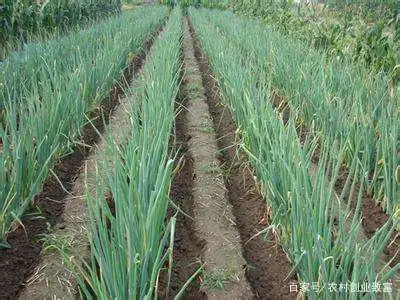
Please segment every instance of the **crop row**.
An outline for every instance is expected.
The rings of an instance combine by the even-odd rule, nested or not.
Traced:
[[[353,158],[357,158],[364,174],[363,180],[369,194],[373,194],[376,201],[381,203],[389,214],[393,214],[399,208],[400,190],[398,181],[400,160],[398,153],[400,149],[399,133],[400,129],[398,103],[398,96],[391,94],[386,78],[380,74],[376,74],[363,67],[327,60],[324,54],[307,48],[302,43],[292,39],[283,37],[278,33],[265,27],[261,22],[238,17],[234,18],[230,12],[209,14],[209,18],[220,30],[224,34],[229,35],[247,58],[253,62],[255,67],[266,76],[278,93],[285,97],[289,103],[292,112],[296,113],[298,123],[307,124],[322,133],[322,138],[328,142],[339,141],[345,146],[345,164],[349,169]]]
[[[34,196],[41,191],[42,186],[57,159],[69,152],[82,128],[89,121],[86,113],[99,105],[100,101],[108,94],[134,55],[138,53],[146,38],[160,26],[169,11],[166,7],[158,8],[142,8],[75,34],[43,43],[28,45],[22,53],[14,53],[0,65],[0,167],[0,243],[7,247],[6,234],[29,207]]]
[[[391,219],[369,240],[362,238],[361,220],[358,211],[352,212],[349,205],[349,196],[335,194],[335,184],[348,147],[344,139],[320,138],[309,136],[303,144],[297,134],[296,116],[292,114],[286,124],[281,118],[281,114],[273,109],[274,93],[272,89],[275,73],[280,72],[271,57],[271,52],[253,53],[255,56],[260,55],[268,69],[259,68],[258,62],[244,48],[262,44],[264,37],[273,43],[276,34],[264,30],[262,34],[255,30],[248,36],[242,35],[239,30],[254,25],[252,21],[245,21],[236,16],[222,12],[212,12],[205,10],[190,10],[190,16],[198,36],[210,62],[213,71],[216,75],[225,104],[231,109],[243,139],[242,146],[254,167],[264,195],[272,211],[272,224],[266,229],[274,232],[291,260],[300,282],[318,284],[318,289],[309,291],[308,296],[312,298],[358,298],[345,289],[335,294],[330,293],[329,283],[385,282],[392,277],[396,269],[391,269],[381,261],[381,255],[396,225]],[[349,159],[352,169],[347,179],[352,186],[364,176],[357,155]],[[305,52],[288,54],[281,43],[276,51],[281,53],[282,64],[291,64],[292,56],[299,56]],[[236,34],[223,34],[214,23],[235,28]],[[318,165],[313,166],[311,159],[318,143],[320,148]],[[362,185],[356,196],[359,207],[363,190]],[[294,72],[299,76],[307,73],[303,65],[299,69],[305,70]],[[292,80],[287,80],[293,85],[292,89],[298,88]],[[246,38],[252,38],[251,42]]]
[[[169,204],[169,193],[173,169],[173,158],[170,153],[169,142],[174,122],[175,112],[174,107],[180,81],[180,69],[181,39],[183,28],[181,9],[173,10],[171,16],[159,38],[155,42],[139,79],[129,91],[126,99],[128,111],[127,116],[131,121],[121,142],[110,136],[107,140],[107,149],[102,160],[97,162],[96,173],[87,175],[96,177],[96,191],[95,196],[87,192],[86,199],[89,210],[88,238],[90,242],[91,260],[86,263],[79,253],[65,254],[73,255],[66,260],[76,262],[72,266],[85,298],[91,299],[93,291],[97,298],[106,299],[152,299],[157,289],[161,270],[167,264],[171,272],[175,221],[175,216],[166,220],[166,215]],[[113,205],[109,206],[111,197]]]

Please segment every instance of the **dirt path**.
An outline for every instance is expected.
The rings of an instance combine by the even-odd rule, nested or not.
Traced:
[[[174,174],[172,181],[170,193],[170,198],[186,215],[178,212],[174,240],[174,247],[172,273],[168,294],[166,296],[167,281],[167,276],[161,277],[162,284],[160,284],[159,299],[172,299],[177,295],[188,280],[201,266],[201,255],[204,242],[196,236],[193,215],[193,188],[194,182],[193,163],[193,158],[188,145],[190,138],[188,124],[189,113],[186,108],[188,104],[187,81],[184,76],[185,70],[185,66],[182,53],[182,61],[181,84],[177,100],[175,104],[175,108],[177,112],[173,132],[170,143],[171,150],[176,152],[175,167],[180,170]],[[196,279],[191,281],[186,288],[182,299],[190,299],[197,300],[206,299],[206,294],[200,290],[200,277],[196,277]],[[171,217],[176,213],[176,209],[170,208],[167,217]]]
[[[244,270],[245,262],[241,254],[240,236],[236,228],[236,221],[229,202],[221,170],[216,155],[218,148],[212,122],[205,99],[200,71],[194,53],[193,43],[188,24],[186,19],[183,43],[184,61],[186,69],[185,77],[187,93],[189,98],[188,107],[188,126],[190,138],[189,143],[189,148],[193,158],[194,183],[193,188],[195,228],[196,235],[205,242],[202,255],[202,259],[205,264],[205,269],[202,275],[202,288],[206,293],[208,299],[248,299],[252,297],[251,289],[245,278]]]
[[[87,238],[86,221],[86,207],[84,199],[85,189],[85,177],[88,173],[88,188],[95,193],[96,183],[93,174],[96,167],[96,162],[103,153],[106,148],[106,142],[102,140],[96,143],[99,138],[95,130],[92,126],[93,135],[96,136],[93,146],[87,156],[81,160],[81,165],[77,168],[78,173],[76,179],[71,183],[66,196],[61,200],[65,203],[63,212],[57,224],[57,229],[46,238],[52,243],[56,242],[57,245],[63,244],[69,247],[73,247],[74,251],[88,257],[90,252]],[[54,251],[42,251],[39,263],[35,268],[32,276],[26,281],[24,289],[19,298],[24,299],[75,299],[76,295],[76,284],[71,273],[64,264],[58,252]],[[119,88],[120,92],[114,94],[114,107],[108,113],[113,115],[105,117],[110,124],[105,129],[106,134],[111,134],[115,140],[120,140],[129,128],[130,122],[129,104],[124,97],[123,89]],[[146,55],[154,41],[154,37],[145,43],[142,51],[136,56],[124,77],[124,81],[128,83],[132,80],[133,76],[138,74],[144,62]],[[105,131],[101,127],[100,132]]]
[[[194,40],[195,55],[200,69],[208,107],[217,136],[218,156],[218,165],[222,170],[224,183],[227,189],[227,196],[232,207],[236,225],[240,235],[243,256],[246,261],[245,275],[251,286],[254,297],[261,299],[295,299],[297,295],[290,292],[290,284],[296,282],[295,278],[289,276],[292,266],[285,253],[279,245],[274,235],[269,233],[266,240],[261,236],[252,237],[268,225],[268,208],[254,180],[254,174],[246,159],[236,148],[236,127],[229,109],[222,105],[220,98],[217,84],[211,72],[207,61],[195,36],[194,28],[191,28],[191,33]]]

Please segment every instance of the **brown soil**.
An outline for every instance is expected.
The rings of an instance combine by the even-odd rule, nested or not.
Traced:
[[[57,180],[51,176],[45,183],[42,192],[34,198],[34,206],[23,219],[24,228],[20,227],[8,234],[7,239],[12,248],[8,249],[0,249],[0,299],[16,299],[24,287],[24,283],[32,274],[40,261],[40,254],[42,247],[40,236],[48,233],[54,225],[62,226],[63,222],[60,218],[64,209],[65,199],[68,194],[61,188]],[[90,118],[95,121],[91,122],[96,129],[90,124],[84,126],[80,139],[81,145],[94,146],[100,138],[96,131],[103,132],[106,124],[108,124],[110,116],[119,102],[120,97],[124,94],[124,88],[141,67],[147,52],[155,39],[150,38],[143,46],[141,51],[124,71],[120,81],[110,93],[108,97],[103,100],[98,108],[94,109],[90,114]],[[85,160],[90,153],[91,147],[76,145],[72,153],[61,159],[55,164],[54,171],[66,190],[69,191],[80,172]],[[35,214],[38,210],[41,214]]]
[[[383,210],[381,205],[375,202],[373,198],[365,192],[361,201],[362,227],[365,234],[366,238],[370,239],[389,219],[389,215]],[[385,262],[390,262],[390,267],[395,267],[395,265],[400,263],[400,232],[395,231],[392,235],[386,248],[382,256],[382,260]],[[338,194],[341,193],[345,186],[346,179],[349,171],[347,167],[344,164],[340,169],[339,177],[335,185],[335,189]],[[357,205],[356,201],[352,201],[351,207],[354,211]],[[360,184],[356,184],[356,191],[360,189]]]
[[[375,203],[372,198],[368,197],[362,199],[362,211],[363,217],[362,224],[365,231],[367,237],[370,238],[374,235],[376,231],[380,228],[388,221],[389,217],[383,210],[381,206]],[[391,260],[390,266],[393,267],[400,262],[400,234],[396,231],[392,236],[390,241],[384,252],[385,256],[387,262]]]
[[[297,295],[289,292],[289,283],[297,281],[292,277],[286,278],[290,273],[292,266],[283,250],[278,244],[276,238],[272,233],[268,234],[267,241],[261,236],[251,238],[258,232],[264,229],[268,224],[268,208],[254,181],[252,171],[243,155],[237,152],[236,148],[231,146],[235,144],[235,132],[236,128],[230,110],[221,105],[217,84],[214,79],[207,61],[196,39],[193,27],[191,27],[191,32],[195,41],[195,54],[202,73],[202,78],[209,108],[217,132],[218,146],[220,150],[219,161],[224,173],[225,184],[228,190],[229,199],[232,205],[243,247],[243,255],[247,262],[246,276],[256,297],[260,299],[294,299]]]
[[[365,193],[364,197],[361,200],[362,228],[366,238],[370,239],[389,219],[389,217],[379,204],[374,201],[373,198]],[[390,262],[390,266],[393,267],[400,262],[400,234],[395,231],[391,237],[388,245],[384,251],[384,255],[382,255],[382,260],[386,262]],[[286,100],[280,95],[278,91],[274,91],[274,106],[281,115],[283,123],[286,125],[290,117],[290,107]],[[346,180],[349,175],[349,171],[345,164],[340,167],[338,179],[335,183],[335,192],[340,195],[345,187]],[[304,143],[309,133],[308,125],[302,124],[298,129],[298,135],[301,143]],[[321,150],[319,144],[311,159],[315,166],[318,164]],[[351,207],[354,211],[357,205],[356,201],[352,201]],[[356,191],[360,188],[360,184],[356,184]]]
[[[170,143],[173,151],[177,151],[177,156],[175,162],[175,168],[180,161],[179,171],[173,177],[170,193],[170,198],[187,216],[193,216],[193,181],[194,177],[193,168],[193,159],[189,149],[188,142],[191,138],[188,132],[188,112],[185,108],[188,101],[186,90],[187,81],[183,78],[180,88],[175,107],[178,112],[175,118],[174,133]],[[194,220],[178,212],[175,231],[172,273],[168,291],[166,295],[166,290],[168,286],[166,275],[160,276],[160,288],[158,292],[160,298],[172,299],[177,295],[182,287],[197,270],[201,266],[200,257],[204,242],[195,238]],[[183,299],[191,299],[195,300],[206,299],[206,295],[200,291],[200,276],[191,282],[184,292]],[[168,217],[172,217],[176,212],[171,208],[168,213]],[[183,77],[183,71],[185,66],[183,64],[181,77]]]
[[[226,191],[222,171],[218,166],[219,164],[216,155],[218,151],[216,136],[212,125],[212,121],[205,98],[202,78],[194,52],[193,40],[190,34],[188,24],[186,19],[183,40],[184,61],[186,70],[184,78],[187,82],[188,95],[189,99],[187,109],[190,113],[188,117],[188,124],[190,137],[189,144],[189,150],[193,158],[193,170],[195,175],[193,189],[195,229],[198,237],[206,242],[202,250],[202,259],[204,267],[201,277],[203,283],[201,289],[205,291],[208,299],[252,299],[252,293],[249,285],[245,277],[245,271],[246,263],[242,256],[242,250],[240,236],[236,227],[236,221]]]

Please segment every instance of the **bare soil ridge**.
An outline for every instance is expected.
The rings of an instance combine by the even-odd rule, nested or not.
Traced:
[[[229,202],[223,178],[222,171],[219,166],[216,156],[218,149],[212,122],[205,99],[200,71],[195,57],[192,38],[189,31],[189,26],[186,18],[183,42],[184,61],[186,69],[184,77],[186,81],[186,87],[189,98],[187,110],[189,111],[188,122],[189,133],[191,137],[188,143],[193,159],[194,183],[193,188],[195,225],[196,235],[205,241],[202,256],[202,260],[205,264],[204,270],[202,274],[202,288],[206,293],[208,299],[250,299],[253,295],[245,277],[245,271],[246,262],[241,255],[242,251],[239,234],[236,228],[236,220],[232,212],[232,207]]]
[[[224,176],[224,181],[227,188],[229,200],[233,208],[233,213],[236,219],[243,249],[243,256],[246,261],[246,276],[251,286],[255,298],[262,299],[294,299],[298,296],[290,291],[290,284],[296,282],[296,277],[289,276],[292,266],[283,250],[278,243],[276,237],[270,232],[265,240],[262,236],[252,237],[268,225],[268,208],[262,196],[254,179],[253,171],[244,155],[237,150],[236,143],[236,126],[233,120],[230,110],[222,105],[219,93],[218,84],[212,74],[206,57],[202,51],[200,44],[196,38],[195,29],[191,25],[190,29],[194,42],[195,54],[202,75],[202,79],[209,111],[213,121],[217,135],[217,142],[219,150],[218,160]]]

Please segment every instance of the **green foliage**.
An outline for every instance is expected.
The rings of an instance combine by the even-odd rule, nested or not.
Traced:
[[[87,23],[90,19],[96,19],[120,11],[121,0],[51,0],[40,0],[36,1],[32,0],[4,0],[0,4],[0,44],[4,45],[7,43],[22,43],[26,42],[29,36],[35,34],[44,34],[44,32],[52,32],[56,30],[62,32],[74,25]]]
[[[175,217],[165,219],[169,202],[169,193],[173,172],[173,161],[170,157],[169,142],[175,114],[174,106],[179,87],[181,40],[183,29],[182,14],[180,9],[175,9],[162,34],[156,41],[144,66],[137,86],[129,91],[127,101],[129,113],[128,117],[131,121],[128,128],[124,128],[127,133],[117,140],[110,136],[107,140],[107,149],[96,163],[97,174],[91,174],[97,182],[95,192],[88,188],[86,197],[89,217],[88,230],[91,253],[91,259],[88,263],[78,252],[67,258],[67,263],[76,262],[72,266],[83,295],[85,299],[155,299],[160,270],[167,267],[171,272],[174,234]],[[105,194],[107,190],[111,196],[115,209],[111,212]]]
[[[400,204],[400,190],[394,176],[396,166],[400,164],[400,158],[396,158],[399,147],[396,137],[400,131],[399,123],[398,98],[392,94],[392,89],[387,81],[387,77],[380,74],[376,74],[367,68],[350,62],[341,62],[337,59],[326,59],[326,54],[308,48],[295,38],[284,38],[278,34],[253,20],[257,26],[243,26],[251,21],[247,19],[238,19],[238,24],[232,24],[228,26],[218,18],[213,19],[214,14],[210,14],[210,18],[219,28],[221,32],[235,36],[234,42],[241,46],[247,55],[256,61],[260,69],[265,71],[267,65],[271,70],[269,75],[275,88],[283,92],[292,105],[292,109],[298,112],[300,120],[307,122],[322,131],[324,137],[332,136],[347,144],[346,157],[348,165],[354,157],[367,161],[363,167],[365,171],[365,179],[368,183],[369,193],[373,191],[375,200],[381,204],[389,214],[394,213]],[[230,13],[226,12],[226,19],[230,18]],[[257,41],[252,36],[258,36]]]
[[[195,7],[204,7],[208,8],[225,9],[229,6],[229,0],[160,0],[160,3],[175,6],[173,5],[178,5],[183,8],[185,9],[192,6]]]
[[[400,131],[396,103],[389,95],[389,90],[384,77],[373,73],[363,67],[326,59],[325,55],[307,47],[296,39],[287,37],[267,27],[258,20],[235,16],[229,12],[190,9],[190,16],[198,37],[209,60],[214,75],[218,82],[223,101],[231,110],[243,140],[241,144],[256,172],[262,191],[271,210],[271,225],[264,231],[273,231],[291,259],[300,282],[318,283],[318,289],[305,292],[302,296],[308,299],[359,299],[363,295],[342,290],[334,294],[329,291],[329,283],[385,282],[394,276],[400,265],[390,268],[381,261],[384,250],[399,221],[392,217],[369,239],[361,237],[361,221],[360,206],[367,185],[371,184],[368,176],[374,164],[370,162],[384,157],[376,171],[385,186],[383,190],[389,203],[388,212],[393,213],[399,205],[400,188],[395,181],[395,170],[399,163],[397,135]],[[290,108],[289,120],[284,121],[280,111],[275,107],[277,90]],[[345,175],[346,188],[338,194],[335,186],[339,179],[340,169],[343,164],[347,165],[349,173]],[[368,299],[378,298],[377,293],[369,293]],[[304,125],[307,129],[304,135],[298,132]],[[311,162],[315,154],[318,158],[318,164]]]
[[[64,37],[37,44],[28,44],[23,52],[13,52],[0,66],[0,139],[2,143],[0,151],[0,241],[4,241],[7,233],[29,207],[35,195],[40,192],[44,182],[59,157],[69,152],[82,128],[87,122],[86,113],[96,106],[109,92],[127,65],[129,56],[138,53],[144,41],[161,23],[169,10],[163,6],[156,9],[144,7],[84,30]]]
[[[389,75],[395,85],[400,79],[399,69],[400,61],[400,2],[390,1],[361,1],[357,2],[349,1],[330,1],[324,6],[318,5],[307,7],[295,6],[289,1],[275,1],[237,0],[235,6],[235,11],[248,15],[261,17],[269,24],[281,32],[301,39],[318,49],[325,51],[331,57],[336,57],[350,59],[354,61],[360,61],[372,68],[377,72],[383,71]]]
[[[400,8],[400,3],[396,0],[327,0],[326,3],[328,6],[340,9],[345,9],[351,6],[363,9],[365,14],[369,12],[373,14],[380,13],[379,10],[383,10],[390,11],[394,12]]]

